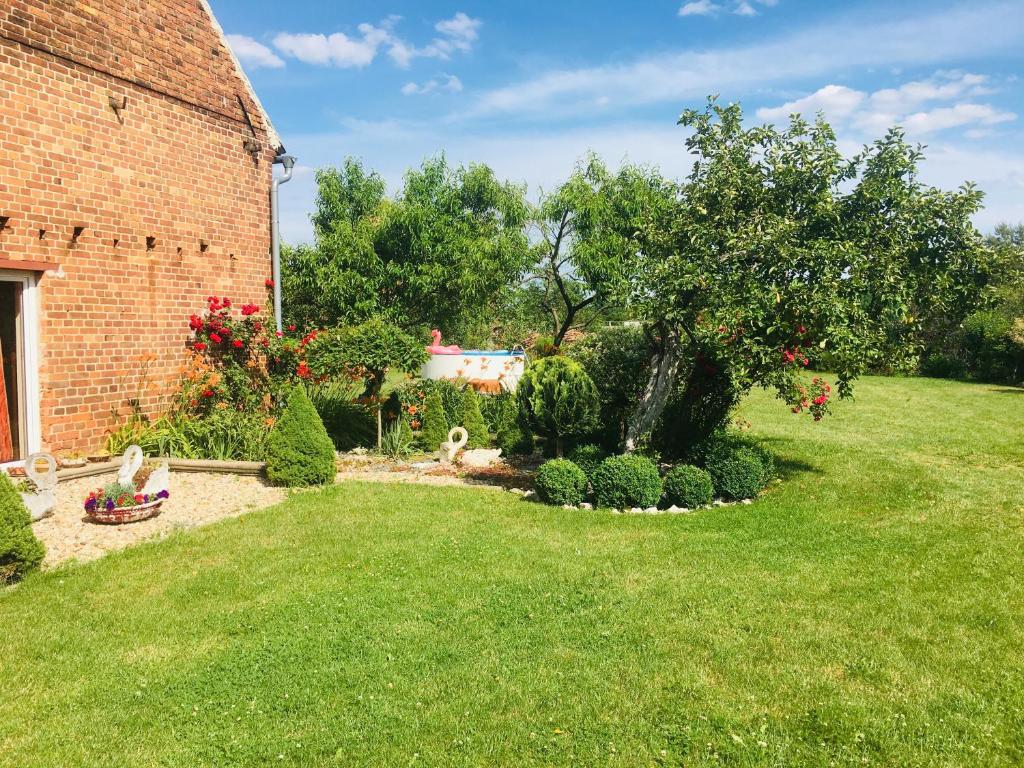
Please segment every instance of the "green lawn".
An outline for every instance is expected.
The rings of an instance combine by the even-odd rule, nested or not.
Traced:
[[[351,484],[295,496],[281,506],[28,580],[0,598],[0,766],[244,766],[806,765],[991,766],[1024,764],[1024,391],[940,381],[869,379],[822,424],[794,416],[766,393],[753,396],[742,412],[781,455],[786,481],[754,505],[710,510],[688,516],[620,516],[545,508],[500,492]]]

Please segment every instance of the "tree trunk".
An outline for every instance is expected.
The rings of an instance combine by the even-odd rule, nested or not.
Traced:
[[[629,422],[625,443],[625,451],[630,452],[636,450],[643,438],[650,434],[662,413],[674,388],[684,349],[677,331],[664,334],[660,352],[651,360],[649,380],[642,396]]]

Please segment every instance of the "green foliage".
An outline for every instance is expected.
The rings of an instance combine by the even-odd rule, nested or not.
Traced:
[[[667,403],[681,388],[683,400],[693,402],[691,371],[700,367],[724,375],[721,391],[743,394],[755,386],[773,387],[793,407],[802,401],[796,382],[808,349],[828,351],[838,379],[838,395],[849,396],[854,378],[879,365],[900,370],[917,363],[926,318],[958,305],[972,284],[971,276],[988,257],[971,219],[981,204],[981,194],[968,184],[953,193],[928,187],[919,182],[920,148],[909,145],[897,128],[850,160],[841,156],[833,130],[820,117],[813,125],[796,117],[784,128],[746,125],[740,105],[721,106],[711,99],[704,109],[686,109],[680,121],[690,132],[685,145],[696,158],[692,172],[644,225],[626,299],[659,335],[656,384],[631,420],[629,442],[635,444],[654,429]]]
[[[354,326],[347,326],[321,333],[307,345],[308,368],[318,377],[334,377],[363,378],[366,382],[366,396],[378,396],[389,370],[394,369],[408,373],[418,372],[427,358],[424,344],[392,324],[378,317]]]
[[[610,450],[618,450],[625,439],[627,424],[635,409],[645,386],[650,362],[654,349],[650,340],[639,326],[609,326],[588,333],[582,340],[567,347],[565,353],[582,365],[597,387],[600,399],[600,420],[602,430],[599,436],[604,447]]]
[[[527,209],[524,188],[498,181],[490,169],[480,164],[452,169],[442,157],[425,161],[420,169],[407,172],[402,190],[393,198],[386,197],[384,181],[377,173],[367,174],[356,160],[347,160],[342,168],[325,168],[317,172],[318,206],[313,218],[315,246],[288,250],[284,257],[285,307],[308,327],[360,322],[379,315],[404,328],[437,327],[459,338],[462,325],[475,325],[484,307],[520,276],[530,257],[525,228]]]
[[[0,584],[21,579],[29,572],[38,568],[44,557],[45,549],[32,530],[30,516],[21,498],[5,472],[0,471]]]
[[[670,504],[692,509],[710,504],[714,496],[714,486],[710,475],[706,470],[690,465],[678,465],[668,472],[664,480],[664,487],[666,499]]]
[[[516,396],[503,396],[501,400],[501,408],[498,422],[495,429],[497,446],[505,457],[518,456],[530,456],[534,451],[533,436],[527,431],[523,429],[519,415],[519,404]]]
[[[481,415],[489,432],[496,432],[501,418],[505,400],[510,399],[514,399],[514,395],[506,391],[503,391],[497,395],[477,393],[478,404],[480,409]]]
[[[165,415],[152,422],[143,417],[133,416],[109,434],[106,443],[107,450],[113,455],[120,455],[132,444],[138,444],[146,455],[194,459],[260,461],[265,460],[267,439],[270,430],[268,417],[259,412],[251,413],[228,407],[214,409],[202,416],[173,412]]]
[[[421,441],[426,450],[432,452],[439,450],[441,444],[446,441],[450,429],[440,394],[436,391],[427,396],[423,407]]]
[[[663,489],[662,481],[656,465],[648,458],[636,454],[608,457],[596,469],[591,479],[595,499],[600,506],[616,508],[649,507],[657,505],[661,498]]]
[[[468,436],[467,448],[471,449],[485,447],[490,444],[490,434],[481,414],[477,394],[471,386],[467,386],[463,393],[463,400],[458,422],[454,426],[461,426],[467,430]]]
[[[303,388],[297,385],[288,397],[285,409],[270,432],[267,448],[267,477],[276,485],[295,487],[327,484],[333,482],[336,472],[334,447],[320,418]]]
[[[437,394],[442,402],[445,418],[449,425],[456,425],[460,417],[463,401],[463,383],[446,380],[433,380],[415,379],[403,383],[395,387],[389,396],[385,411],[389,418],[396,418],[400,412],[410,423],[420,420],[428,397],[433,394]]]
[[[561,458],[565,438],[589,433],[596,426],[599,409],[597,390],[592,380],[577,362],[561,356],[541,359],[527,368],[518,385],[517,394],[521,418],[526,428],[555,442],[556,454]]]
[[[756,497],[764,487],[765,467],[756,454],[747,449],[739,449],[720,459],[715,459],[708,467],[715,489],[724,499],[739,500]]]
[[[706,468],[711,475],[716,491],[721,491],[720,466],[725,462],[740,456],[753,456],[758,462],[761,468],[761,473],[758,490],[768,485],[777,475],[775,457],[772,452],[756,440],[746,435],[733,430],[721,429],[690,448],[687,456],[689,461],[698,466]]]
[[[978,312],[968,317],[963,324],[961,335],[962,357],[966,369],[974,377],[984,381],[1018,383],[1024,375],[1024,310],[1018,318],[1010,307],[1003,305],[995,309]]]
[[[385,456],[396,461],[406,458],[411,453],[413,437],[410,427],[404,419],[398,419],[390,424],[382,436],[380,452]]]
[[[534,487],[540,499],[546,503],[556,505],[578,505],[584,500],[588,483],[587,476],[581,468],[568,459],[554,459],[546,462],[539,467],[534,478]]]
[[[587,476],[588,480],[592,478],[595,471],[602,461],[608,457],[608,452],[598,445],[590,444],[584,444],[573,448],[568,454],[568,458],[578,466]]]
[[[309,391],[310,398],[325,427],[336,449],[340,451],[348,451],[358,447],[370,447],[375,444],[376,432],[376,420],[374,410],[365,404],[357,401],[358,392],[351,383],[342,381],[324,383],[311,387]]]

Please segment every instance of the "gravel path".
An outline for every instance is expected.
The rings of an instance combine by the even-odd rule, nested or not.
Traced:
[[[61,482],[57,487],[57,505],[53,515],[33,524],[33,530],[46,547],[45,568],[72,559],[87,561],[150,538],[166,536],[171,531],[194,527],[271,505],[285,498],[286,491],[269,486],[261,478],[223,474],[171,472],[171,497],[164,503],[158,516],[145,521],[121,525],[100,525],[88,521],[82,507],[85,498],[90,491],[116,479],[116,474],[102,475]]]

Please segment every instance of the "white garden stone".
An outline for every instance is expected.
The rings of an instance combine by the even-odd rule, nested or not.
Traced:
[[[586,510],[591,510],[593,509],[593,505],[587,502],[584,502],[579,505],[579,509]]]

